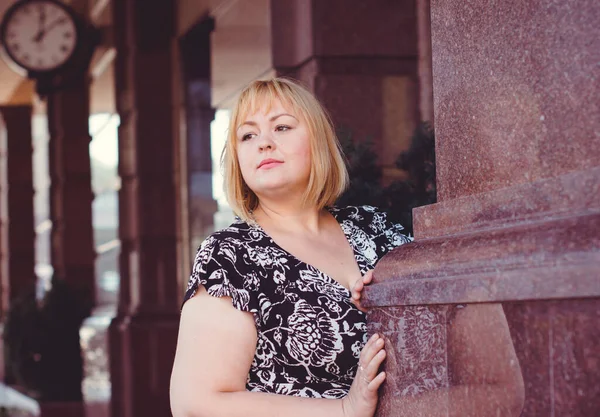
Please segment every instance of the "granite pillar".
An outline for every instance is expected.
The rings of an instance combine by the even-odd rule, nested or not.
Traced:
[[[349,2],[342,0],[292,0],[271,2],[271,18],[273,65],[278,75],[290,76],[303,82],[321,101],[329,111],[337,128],[350,131],[355,140],[371,139],[379,156],[379,162],[384,168],[384,177],[389,180],[398,174],[393,168],[395,159],[400,152],[406,150],[418,122],[428,115],[420,113],[419,72],[419,46],[417,0],[361,0]]]
[[[189,229],[191,246],[190,255],[192,256],[205,238],[213,231],[214,223],[213,216],[217,209],[217,202],[213,199],[212,188],[211,125],[216,112],[211,106],[211,46],[210,36],[214,28],[214,21],[210,19],[205,19],[192,27],[180,40],[182,78],[185,101],[185,118],[187,150],[186,154],[187,158],[188,208],[190,225]]]
[[[31,295],[35,292],[36,280],[34,271],[35,263],[35,232],[33,199],[34,195],[33,182],[33,173],[32,110],[31,106],[0,106],[1,123],[4,127],[0,133],[2,158],[2,170],[0,174],[1,204],[1,251],[2,255],[0,271],[1,277],[1,317],[3,317],[12,302],[22,296]]]
[[[434,123],[433,92],[431,42],[431,23],[430,0],[417,0],[417,14],[418,52],[419,102],[420,120],[429,122],[432,126]]]
[[[178,283],[180,243],[178,231],[180,207],[179,202],[179,104],[176,85],[177,65],[175,30],[175,1],[150,2],[139,0],[113,2],[113,17],[117,54],[115,65],[117,108],[121,122],[119,129],[119,173],[123,182],[119,194],[119,235],[121,242],[120,267],[121,277],[118,312],[109,329],[111,382],[112,386],[112,415],[121,417],[170,416],[169,395],[169,382],[178,328],[181,287]]]
[[[494,4],[448,0],[431,0],[431,12],[438,203],[414,210],[415,243],[396,249],[376,266],[373,285],[366,290],[366,304],[371,306],[369,329],[386,335],[390,356],[385,367],[390,376],[383,392],[379,415],[403,415],[402,403],[417,403],[436,396],[446,401],[444,409],[420,415],[449,415],[596,416],[600,411],[600,356],[598,352],[600,295],[600,115],[597,98],[600,94],[600,6],[594,1],[511,0]],[[452,394],[461,388],[461,382],[453,379],[452,370],[462,346],[452,340],[454,315],[469,314],[500,306],[508,328],[524,382],[524,403],[510,409],[477,400],[477,391],[492,385],[483,375],[472,375],[474,383],[467,387],[465,404]],[[493,340],[484,338],[472,327],[465,330],[487,351],[489,366],[517,369],[513,359],[509,362]],[[436,352],[428,348],[429,355],[412,354],[425,335],[435,335]],[[479,330],[486,332],[500,324],[485,321]],[[418,314],[422,319],[410,323],[405,317]],[[466,369],[473,357],[461,358]],[[406,389],[416,382],[420,390]]]
[[[64,279],[76,292],[89,312],[95,304],[95,251],[92,220],[92,207],[93,195],[91,181],[91,168],[89,146],[91,139],[89,132],[89,80],[85,74],[73,79],[65,89],[47,94],[47,114],[50,138],[49,143],[50,201],[50,218],[52,222],[51,241],[51,261],[55,276]]]

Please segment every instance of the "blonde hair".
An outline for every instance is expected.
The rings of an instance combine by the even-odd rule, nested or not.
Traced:
[[[304,205],[314,205],[319,209],[332,205],[347,187],[349,179],[342,151],[331,121],[325,110],[314,96],[306,89],[294,81],[284,78],[275,78],[267,80],[257,80],[252,82],[241,92],[231,114],[227,138],[222,157],[225,193],[228,201],[235,214],[247,222],[253,222],[252,211],[257,208],[259,201],[257,196],[247,185],[243,179],[237,155],[237,130],[247,116],[259,111],[265,104],[268,112],[274,101],[278,100],[284,105],[289,105],[295,113],[302,116],[307,125],[310,139],[311,165],[308,185],[303,197]]]

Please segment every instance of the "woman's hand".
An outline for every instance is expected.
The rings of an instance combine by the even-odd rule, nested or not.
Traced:
[[[373,276],[373,270],[369,270],[368,272],[355,282],[351,290],[351,299],[358,309],[364,312],[366,312],[365,308],[361,306],[360,301],[362,293],[364,286],[369,284],[372,280]]]
[[[386,356],[384,348],[384,340],[378,334],[374,334],[366,344],[361,353],[359,360],[359,366],[352,385],[347,396],[342,399],[342,403],[343,413],[345,417],[372,417],[375,411],[378,399],[378,389],[384,381],[386,376],[385,372],[379,372],[379,368]]]

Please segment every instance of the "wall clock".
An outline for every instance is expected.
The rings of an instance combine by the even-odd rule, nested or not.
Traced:
[[[81,24],[73,11],[58,0],[19,0],[6,13],[0,26],[0,40],[5,53],[11,61],[31,74],[52,72],[58,70],[66,65],[75,56],[81,36]]]

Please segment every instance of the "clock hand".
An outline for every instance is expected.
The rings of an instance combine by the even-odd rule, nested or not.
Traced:
[[[44,32],[47,34],[49,32],[58,25],[63,23],[67,22],[67,19],[65,17],[61,17],[53,22],[47,27],[46,27]]]
[[[45,9],[43,4],[40,4],[38,8],[38,14],[39,18],[38,23],[38,30],[36,34],[33,39],[34,42],[39,43],[43,37],[45,32],[44,28],[46,19],[46,14]]]
[[[43,4],[40,4],[39,7],[39,11],[40,25],[43,27],[45,23],[46,19],[46,12],[45,8]]]
[[[48,26],[44,28],[41,32],[37,34],[34,40],[38,42],[39,42],[53,29],[58,25],[63,23],[67,21],[65,17],[62,17],[54,21]]]

